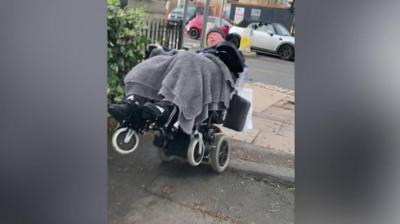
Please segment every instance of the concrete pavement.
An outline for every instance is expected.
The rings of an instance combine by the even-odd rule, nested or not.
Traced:
[[[261,224],[265,223],[284,224],[294,223],[294,188],[289,185],[277,183],[272,179],[237,171],[230,168],[222,174],[215,174],[208,165],[202,165],[195,167],[190,167],[186,162],[176,161],[169,163],[161,163],[151,142],[152,137],[150,133],[141,137],[140,147],[130,155],[118,155],[109,144],[108,157],[108,199],[109,203],[108,216],[110,224],[130,224],[134,223],[147,224],[195,224],[224,223],[229,224],[248,223]]]
[[[231,168],[255,175],[267,176],[272,177],[279,181],[294,183],[295,179],[294,164],[294,155],[295,151],[294,144],[294,104],[295,100],[293,91],[282,89],[281,88],[260,83],[253,83],[249,82],[245,84],[245,88],[251,88],[253,91],[253,102],[252,106],[253,110],[252,117],[253,129],[241,132],[237,132],[227,128],[223,128],[224,133],[234,142],[232,149],[232,159]]]
[[[253,129],[242,132],[236,132],[232,130],[224,128],[225,135],[237,140],[253,144],[260,147],[274,151],[277,153],[294,155],[294,97],[291,91],[284,92],[273,89],[274,87],[269,88],[268,86],[262,87],[261,85],[253,83],[246,83],[244,87],[253,89],[253,112],[252,116],[253,122]]]

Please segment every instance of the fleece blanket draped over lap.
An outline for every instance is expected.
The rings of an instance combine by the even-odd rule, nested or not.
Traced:
[[[152,57],[137,65],[127,74],[124,80],[126,95],[138,95],[153,100],[166,100],[175,104],[179,109],[178,121],[181,128],[186,134],[191,134],[194,126],[207,119],[209,110],[223,110],[228,109],[231,92],[234,87],[234,83],[231,73],[224,63],[215,56],[211,54],[207,54],[201,55],[193,52],[185,51],[175,51],[167,54],[162,52],[155,56],[152,53]]]

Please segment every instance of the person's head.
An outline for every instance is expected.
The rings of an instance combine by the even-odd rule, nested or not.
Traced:
[[[217,28],[213,28],[209,30],[206,36],[206,41],[207,47],[210,47],[215,46],[220,43],[224,41],[225,41],[225,35],[223,31],[221,29]]]

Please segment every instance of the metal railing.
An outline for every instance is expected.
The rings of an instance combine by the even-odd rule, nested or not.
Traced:
[[[149,44],[158,44],[164,47],[171,49],[181,49],[183,42],[183,34],[182,29],[183,23],[184,22],[180,21],[173,23],[163,19],[152,19],[146,21],[146,27],[143,31],[148,40]],[[145,49],[147,49],[147,45],[146,43]]]

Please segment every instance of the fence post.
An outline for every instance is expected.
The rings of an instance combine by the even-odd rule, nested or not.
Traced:
[[[178,49],[182,49],[183,43],[183,31],[182,27],[184,27],[184,19],[183,21],[179,23],[179,38]]]
[[[162,19],[163,23],[161,27],[161,45],[164,46],[165,44],[165,28],[168,24],[167,21],[164,20],[166,19]]]
[[[178,30],[180,31],[179,46],[178,48],[181,49],[183,45],[184,37],[183,39],[184,35],[184,31],[186,23],[185,22],[187,15],[188,0],[185,0],[184,2],[184,6],[183,17],[180,29]]]
[[[178,35],[178,28],[177,30],[178,26],[174,26],[174,45],[173,43],[174,48],[177,48],[177,43],[178,43],[177,39]]]
[[[203,15],[203,22],[202,27],[201,38],[200,48],[203,49],[205,44],[205,40],[206,30],[208,19],[209,12],[210,0],[206,0],[206,2]]]
[[[157,30],[156,32],[157,25],[155,20],[152,21],[153,25],[153,45],[156,41],[156,34]]]

